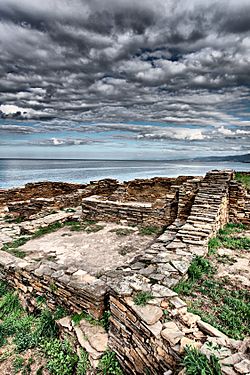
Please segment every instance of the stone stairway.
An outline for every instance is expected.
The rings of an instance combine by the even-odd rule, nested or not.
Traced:
[[[233,171],[213,171],[208,173],[199,185],[190,214],[184,224],[178,218],[143,254],[124,267],[116,270],[112,275],[106,275],[105,281],[111,290],[110,306],[111,310],[111,323],[109,344],[130,374],[144,374],[148,371],[152,374],[164,374],[178,362],[184,346],[190,344],[200,347],[201,343],[214,337],[227,337],[220,332],[201,320],[199,316],[189,313],[185,304],[172,289],[185,275],[194,256],[198,255],[202,256],[207,253],[209,239],[216,234],[219,229],[228,222],[228,199],[229,182],[233,176]],[[134,299],[138,293],[148,293],[152,298],[144,307],[136,306]],[[164,317],[167,312],[167,323]]]

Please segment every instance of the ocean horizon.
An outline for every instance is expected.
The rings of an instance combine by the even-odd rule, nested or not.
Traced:
[[[86,159],[12,159],[5,158],[0,160],[0,188],[4,189],[22,186],[29,182],[50,181],[56,181],[76,183],[88,183],[91,181],[106,178],[113,178],[122,181],[126,181],[138,178],[167,177],[176,177],[180,175],[189,175],[196,176],[205,175],[206,172],[213,169],[232,169],[236,171],[250,171],[250,163],[226,161],[214,162],[179,161],[149,160],[108,160]]]

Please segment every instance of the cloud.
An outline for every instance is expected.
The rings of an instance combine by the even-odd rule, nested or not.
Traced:
[[[4,108],[18,107],[30,119],[56,119],[59,123],[47,121],[39,125],[39,132],[46,131],[50,132],[54,127],[64,129],[79,126],[79,132],[87,131],[81,123],[97,123],[91,131],[96,133],[102,131],[98,123],[117,123],[122,133],[126,130],[121,124],[141,122],[161,123],[167,126],[166,130],[146,129],[138,131],[130,125],[129,133],[133,132],[137,140],[178,140],[210,142],[216,137],[232,140],[250,136],[241,128],[250,126],[249,105],[250,89],[250,4],[248,0],[227,0],[205,2],[201,0],[157,0],[153,1],[127,0],[45,0],[41,3],[30,0],[1,0],[0,5],[0,105]],[[9,132],[23,132],[34,131],[11,126]],[[192,130],[189,125],[197,127]]]

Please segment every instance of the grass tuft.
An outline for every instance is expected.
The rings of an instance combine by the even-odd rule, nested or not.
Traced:
[[[133,300],[135,304],[135,305],[144,306],[146,305],[149,300],[153,299],[153,297],[152,293],[148,292],[139,292],[134,296]]]
[[[139,234],[141,235],[145,235],[152,236],[160,234],[161,230],[159,227],[153,226],[147,226],[143,227],[139,227]]]
[[[118,228],[116,229],[112,229],[108,232],[115,233],[116,233],[117,236],[126,236],[131,234],[135,232],[134,231],[133,229],[125,228]]]
[[[245,174],[238,172],[236,172],[235,175],[235,180],[239,182],[248,190],[250,189],[250,174]]]

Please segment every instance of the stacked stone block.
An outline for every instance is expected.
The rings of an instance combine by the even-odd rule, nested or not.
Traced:
[[[238,182],[234,180],[232,180],[231,182],[230,180],[229,199],[230,209],[229,211],[230,221],[235,222],[240,222],[244,224],[249,225],[250,223],[250,195],[247,190],[243,185]]]
[[[88,219],[103,221],[112,221],[119,222],[122,220],[126,220],[129,224],[149,226],[165,226],[173,222],[176,216],[177,203],[174,195],[169,200],[165,199],[164,206],[160,208],[154,208],[151,203],[147,203],[129,202],[125,203],[116,201],[104,200],[99,196],[91,196],[82,200],[82,216],[83,220]]]

